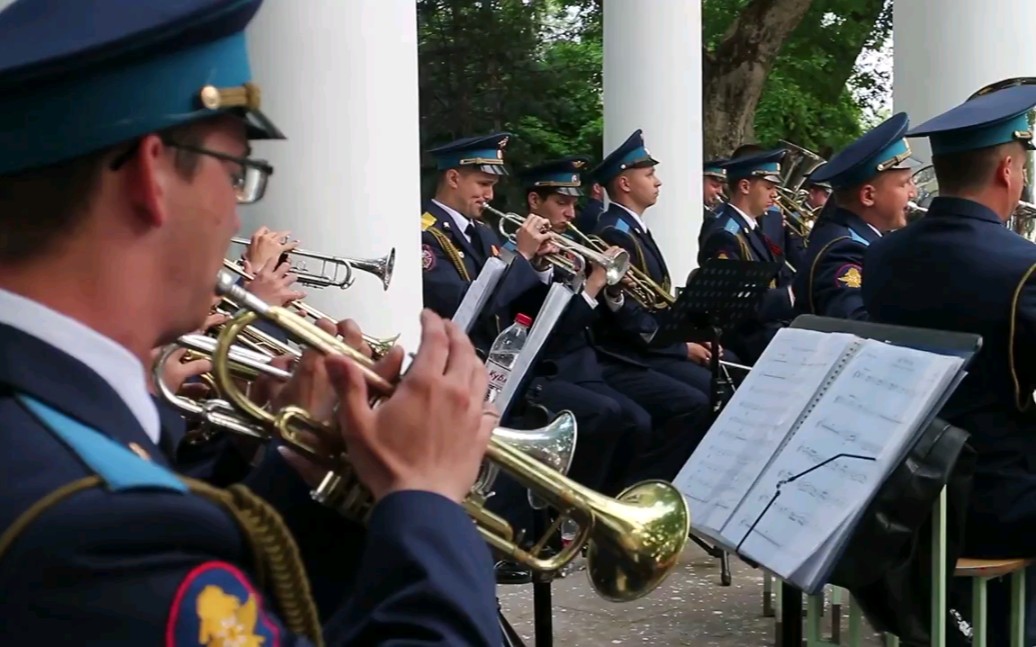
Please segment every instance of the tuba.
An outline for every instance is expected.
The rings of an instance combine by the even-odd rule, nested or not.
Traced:
[[[781,183],[782,187],[793,194],[798,194],[810,174],[826,161],[817,154],[805,148],[782,139],[779,144],[786,152],[781,162]]]
[[[372,274],[381,280],[384,290],[389,289],[394,267],[395,251],[393,247],[385,257],[371,259],[357,259],[334,256],[312,251],[295,249],[287,253],[289,261],[294,257],[311,260],[319,261],[321,272],[311,272],[307,269],[305,259],[291,266],[291,272],[297,275],[297,279],[300,284],[315,288],[334,287],[346,289],[352,286],[355,280],[353,270],[360,270]],[[245,238],[233,238],[232,243],[246,246],[250,244],[250,240]]]
[[[615,601],[633,600],[647,594],[660,584],[676,564],[687,540],[690,527],[689,510],[681,493],[668,483],[650,480],[632,486],[613,499],[594,492],[565,477],[555,468],[566,465],[569,457],[550,456],[550,451],[532,452],[507,440],[507,433],[497,429],[491,437],[486,457],[560,514],[546,534],[529,549],[521,547],[510,524],[486,508],[484,494],[473,490],[463,504],[483,538],[497,551],[540,572],[553,574],[565,566],[587,545],[588,575],[593,588],[604,598]],[[340,511],[365,518],[374,502],[349,466],[347,456],[322,456],[307,444],[300,432],[320,434],[330,431],[327,426],[312,419],[306,410],[290,406],[273,413],[263,410],[234,388],[227,357],[238,331],[262,317],[326,354],[343,355],[358,364],[373,392],[383,396],[390,395],[395,386],[373,371],[369,359],[286,308],[271,306],[235,285],[233,276],[221,272],[216,291],[242,305],[244,309],[221,332],[213,359],[215,377],[225,388],[229,400],[248,415],[275,429],[285,442],[323,461],[331,469],[313,495],[319,501],[333,505]],[[578,538],[553,555],[544,552],[549,536],[568,518],[579,524]],[[546,430],[538,430],[535,435],[548,437],[547,443],[533,443],[539,448],[556,446],[555,432],[574,433],[576,427],[571,412],[562,412]]]

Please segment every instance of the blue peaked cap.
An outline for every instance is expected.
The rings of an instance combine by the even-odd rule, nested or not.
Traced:
[[[591,176],[595,182],[603,185],[607,184],[621,173],[627,169],[653,166],[658,163],[651,155],[644,143],[642,129],[638,129],[629,136],[626,141],[604,158],[600,164],[591,171]]]
[[[858,138],[839,152],[828,162],[815,170],[809,177],[809,182],[813,184],[827,182],[834,188],[843,188],[856,186],[866,182],[883,171],[898,169],[913,169],[921,165],[913,156],[905,137],[909,126],[908,116],[904,111],[894,115]]]
[[[777,184],[781,183],[780,170],[780,162],[786,154],[785,149],[776,149],[753,154],[730,160],[723,165],[727,172],[727,177],[732,180],[751,179],[763,179]]]
[[[729,161],[728,159],[723,158],[719,159],[709,160],[703,163],[703,175],[718,178],[716,179],[726,180],[727,176],[727,172],[723,165]]]
[[[243,30],[261,6],[261,0],[17,0],[0,14],[0,175],[54,164],[109,147],[156,131],[224,113],[235,113],[244,119],[252,139],[280,139],[284,136],[259,110],[259,88],[252,83]]]
[[[528,190],[537,189],[549,189],[563,195],[576,196],[584,195],[581,189],[582,181],[581,174],[585,171],[589,162],[589,158],[580,156],[571,156],[565,158],[548,161],[536,166],[524,169],[519,175],[523,187]]]
[[[1028,112],[1036,103],[1036,85],[1017,85],[977,96],[931,119],[908,132],[906,137],[929,137],[933,155],[949,154],[981,149],[1015,141],[1022,143],[1030,150],[1034,150]]]
[[[504,160],[504,150],[509,140],[514,135],[504,132],[487,135],[482,135],[464,138],[438,146],[426,151],[435,158],[437,169],[442,171],[467,166],[472,166],[483,172],[495,175],[509,175]]]

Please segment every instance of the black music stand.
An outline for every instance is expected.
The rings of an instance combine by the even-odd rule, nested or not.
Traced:
[[[665,345],[677,342],[708,340],[714,349],[719,347],[722,333],[754,314],[771,281],[780,269],[782,264],[724,259],[711,259],[690,274],[686,287],[680,289],[676,302],[664,313],[658,316],[659,328],[651,344]],[[730,393],[731,384],[720,368],[719,352],[712,352],[710,363],[710,407],[713,420],[719,414]],[[732,580],[728,553],[719,546],[711,546],[692,533],[690,538],[710,556],[720,560],[722,586],[731,586]]]
[[[772,280],[781,268],[781,264],[725,259],[710,259],[688,277],[688,283],[681,291],[675,303],[657,318],[659,326],[651,345],[666,345],[677,342],[708,340],[718,349],[723,330],[729,330],[745,319],[753,315]],[[719,354],[713,352],[710,364],[711,380],[710,399],[713,417],[717,416],[723,402],[723,391],[729,387],[720,369]]]

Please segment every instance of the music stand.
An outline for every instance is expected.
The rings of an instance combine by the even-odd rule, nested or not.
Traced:
[[[714,349],[719,347],[722,333],[754,314],[771,281],[780,269],[782,264],[726,259],[710,259],[688,277],[687,285],[679,290],[677,300],[668,310],[657,317],[659,327],[651,343],[661,345],[707,339]],[[712,352],[710,362],[710,412],[713,420],[718,416],[731,386],[721,370],[719,353]],[[711,546],[693,533],[688,536],[710,556],[720,560],[722,586],[730,586],[732,580],[728,553],[719,546]]]
[[[965,368],[981,347],[983,341],[979,335],[950,331],[927,329],[808,315],[801,315],[791,322],[791,328],[801,328],[823,332],[845,332],[867,339],[872,339],[919,350],[965,358]],[[776,643],[785,647],[798,646],[803,642],[802,620],[804,608],[802,590],[781,580],[781,624]]]
[[[723,331],[731,329],[745,319],[754,315],[770,283],[781,267],[781,263],[717,259],[710,259],[688,277],[688,282],[670,308],[657,317],[659,327],[651,342],[653,346],[707,339],[712,343],[712,348],[718,348]],[[719,353],[712,352],[710,363],[710,401],[713,419],[718,414],[723,402],[724,380],[720,368]]]

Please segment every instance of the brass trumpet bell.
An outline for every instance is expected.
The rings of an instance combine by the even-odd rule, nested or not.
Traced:
[[[570,413],[564,412],[545,429],[526,433],[516,442],[511,432],[496,430],[490,439],[485,457],[558,512],[558,518],[530,549],[519,545],[512,526],[485,507],[485,494],[473,489],[463,504],[482,536],[495,550],[540,572],[553,573],[564,567],[588,544],[588,569],[593,587],[610,600],[632,600],[651,592],[672,569],[688,538],[690,522],[689,510],[681,494],[670,484],[654,481],[634,485],[618,499],[608,498],[567,478],[553,467],[568,464],[577,427]],[[371,369],[372,361],[289,310],[264,303],[235,284],[233,276],[222,272],[216,290],[246,308],[222,330],[213,359],[215,375],[232,403],[264,425],[273,426],[284,440],[315,456],[319,456],[298,439],[300,430],[326,434],[328,426],[312,420],[305,411],[291,406],[274,414],[259,408],[234,387],[228,367],[228,352],[238,331],[248,326],[259,316],[279,326],[311,346],[327,354],[343,355],[358,364],[373,392],[387,397],[395,387]],[[358,519],[364,519],[373,504],[370,495],[357,479],[345,455],[322,457],[332,469],[313,496]],[[576,539],[554,555],[545,550],[551,537],[568,518],[580,525]],[[545,455],[550,465],[541,462]]]
[[[606,283],[611,286],[619,283],[630,268],[630,258],[628,252],[621,250],[614,256],[607,256],[601,250],[581,244],[552,231],[551,240],[563,253],[547,256],[547,260],[570,274],[578,275],[585,271],[586,261],[602,267],[606,269]],[[504,213],[486,204],[483,209],[498,219],[498,231],[508,241],[515,242],[517,229],[525,223],[526,218],[515,213]],[[508,224],[515,226],[515,231],[510,231],[506,228]]]

